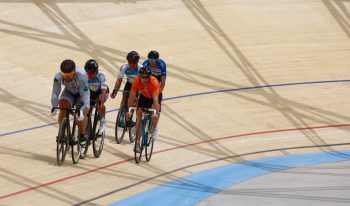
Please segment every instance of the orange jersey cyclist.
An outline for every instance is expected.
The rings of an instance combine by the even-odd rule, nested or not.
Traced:
[[[130,97],[128,101],[128,107],[130,108],[134,103],[136,97],[136,93],[140,92],[138,104],[138,108],[151,108],[156,109],[157,112],[153,114],[155,117],[153,123],[154,128],[153,135],[155,139],[158,137],[158,131],[157,127],[159,110],[159,102],[158,95],[159,97],[160,86],[158,81],[155,77],[151,75],[151,71],[150,67],[141,67],[139,70],[139,76],[135,78],[133,83],[131,89]],[[137,117],[136,128],[141,129],[140,124],[141,115],[141,111],[137,110]],[[135,148],[136,152],[140,150],[140,148]],[[138,138],[140,137],[135,137]]]

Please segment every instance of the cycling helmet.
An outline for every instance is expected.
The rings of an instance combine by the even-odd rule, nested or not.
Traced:
[[[73,71],[73,69],[74,71],[76,67],[74,61],[69,59],[67,59],[63,61],[62,62],[60,66],[60,70],[64,73],[69,73]]]
[[[139,53],[135,51],[130,51],[127,55],[127,60],[130,61],[139,61],[140,57]]]
[[[84,68],[86,72],[94,72],[98,71],[98,68],[99,66],[96,60],[92,59],[88,60],[85,64],[85,67]]]
[[[151,59],[159,59],[159,53],[157,51],[153,50],[151,50],[148,54],[148,58]]]
[[[139,75],[142,77],[147,77],[151,76],[152,72],[151,73],[151,68],[147,66],[144,66],[140,68],[139,71]]]

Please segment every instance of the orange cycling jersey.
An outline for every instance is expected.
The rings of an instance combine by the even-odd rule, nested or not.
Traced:
[[[141,82],[141,78],[139,76],[137,77],[136,77],[132,85],[131,92],[135,92],[140,91],[142,95],[148,98],[152,98],[153,96],[158,95],[160,90],[160,86],[157,79],[155,77],[151,76],[149,81],[147,85],[143,85]]]

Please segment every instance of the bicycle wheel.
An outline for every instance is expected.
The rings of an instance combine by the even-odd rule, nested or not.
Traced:
[[[128,126],[129,140],[132,144],[135,140],[136,134],[136,127],[135,125],[137,120],[137,116],[135,113],[135,116],[133,112],[132,115],[130,119],[130,123],[129,121]]]
[[[99,158],[102,152],[103,148],[105,135],[105,131],[103,131],[100,135],[99,133],[101,124],[100,117],[100,116],[97,112],[95,115],[94,121],[93,132],[93,151],[95,158]]]
[[[56,149],[57,155],[57,162],[60,167],[63,163],[65,159],[66,154],[68,147],[68,141],[69,133],[67,125],[69,123],[65,117],[62,122],[61,126],[59,130],[57,141],[57,145]]]
[[[142,137],[138,138],[135,138],[134,152],[135,158],[135,162],[138,163],[139,163],[142,155],[143,147],[142,141]],[[137,126],[136,131],[137,136],[139,136],[138,133],[141,133],[142,134],[141,130],[137,129],[139,128]],[[136,146],[138,145],[140,146],[140,150],[138,153],[136,150]]]
[[[83,159],[86,157],[88,150],[90,144],[93,139],[92,125],[91,120],[91,115],[89,115],[88,118],[86,129],[87,140],[85,146],[81,148],[80,158]]]
[[[150,161],[151,157],[152,157],[154,142],[153,136],[151,136],[149,135],[153,133],[153,126],[152,121],[148,121],[148,125],[145,125],[149,128],[147,134],[146,132],[145,136],[146,134],[145,139],[146,137],[145,142],[145,156],[147,161]]]
[[[125,115],[127,114],[127,108],[126,104],[123,104],[120,109],[117,115],[115,127],[115,138],[117,143],[120,144],[122,142],[126,129]]]
[[[71,150],[72,155],[72,159],[74,164],[77,164],[79,162],[81,153],[81,146],[79,142],[79,132],[76,120],[74,120],[73,123],[71,136],[70,140],[70,144],[72,148],[72,152]]]

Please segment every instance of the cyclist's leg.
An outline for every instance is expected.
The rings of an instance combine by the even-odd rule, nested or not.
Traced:
[[[74,99],[72,94],[65,89],[64,89],[61,94],[59,98],[58,103],[60,108],[72,108],[72,107],[74,103]],[[58,117],[59,127],[60,129],[61,123],[66,114],[66,111],[60,109]]]
[[[99,94],[99,99],[100,99],[102,104],[101,105],[100,107],[98,104],[98,110],[101,118],[100,121],[100,128],[99,133],[101,134],[105,131],[106,123],[105,118],[106,108],[104,103],[106,102],[109,96],[109,90],[108,88],[105,96],[104,99],[101,99],[102,93]]]
[[[158,122],[159,124],[160,113],[157,115],[157,118],[153,119],[153,124],[154,130],[155,128],[158,132],[157,128]],[[156,108],[160,111],[159,112],[161,112],[161,104],[163,97],[162,93],[160,93],[158,97],[159,103],[158,101],[159,105],[159,108]]]
[[[120,103],[120,108],[124,102],[126,102],[129,95],[129,94],[124,92],[122,98],[121,102]],[[128,82],[126,82],[124,87],[123,90],[124,91],[126,91],[130,92],[132,84]]]
[[[79,130],[79,132],[83,140],[86,139],[85,135],[87,123],[87,115],[89,111],[89,107],[84,107],[83,109],[84,119],[82,121],[78,121],[77,123]],[[75,95],[74,98],[74,102],[75,104],[80,103],[82,103],[82,99],[81,99],[80,95]]]
[[[141,93],[139,98],[138,105],[137,116],[137,120],[136,124],[138,129],[139,127],[139,131],[138,134],[140,134],[141,134],[141,129],[140,124],[142,112],[139,108],[151,108],[153,101],[153,99],[152,98],[148,98],[144,96]],[[138,138],[141,136],[139,135],[137,136],[139,137],[135,137]]]

